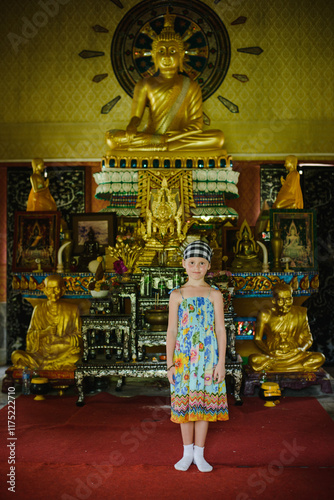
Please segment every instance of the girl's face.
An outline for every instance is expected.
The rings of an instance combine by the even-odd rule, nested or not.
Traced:
[[[185,260],[183,258],[182,264],[187,273],[189,277],[196,280],[203,279],[211,266],[208,260],[200,257],[191,257]]]

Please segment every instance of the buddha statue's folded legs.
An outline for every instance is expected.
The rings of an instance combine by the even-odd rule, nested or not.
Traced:
[[[224,135],[222,131],[217,129],[218,130],[212,130],[202,131],[198,133],[194,134],[186,135],[183,137],[175,138],[171,137],[168,141],[168,151],[185,150],[207,151],[213,150],[217,150],[222,149],[224,142]]]
[[[323,364],[325,359],[322,353],[312,352],[301,352],[296,355],[289,355],[280,357],[258,354],[250,354],[248,362],[252,369],[259,372],[263,370],[267,371],[278,372],[314,371],[319,369]]]
[[[189,150],[206,151],[222,149],[224,142],[224,136],[223,132],[219,130],[197,131],[190,131],[183,133],[179,132],[174,134],[148,134],[144,132],[137,133],[133,138],[129,139],[125,131],[119,130],[111,130],[106,133],[106,142],[110,150],[125,150],[130,151],[134,150],[149,151],[166,151]]]
[[[115,129],[117,130],[111,130],[106,133],[106,142],[110,150],[126,150],[130,151],[136,149],[145,151],[146,150],[151,150],[166,151],[168,146],[165,143],[165,138],[163,135],[151,134],[147,134],[143,132],[138,133],[132,138],[130,140],[125,131]]]

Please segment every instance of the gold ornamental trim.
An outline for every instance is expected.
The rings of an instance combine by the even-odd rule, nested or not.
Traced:
[[[161,189],[164,180],[166,180],[168,189],[172,190],[173,189],[178,190],[180,195],[180,203],[183,207],[183,212],[184,218],[190,218],[191,216],[190,207],[196,207],[193,195],[193,189],[192,174],[191,170],[187,171],[150,171],[147,170],[139,172],[138,178],[138,192],[136,208],[140,210],[140,217],[146,217],[146,210],[150,203],[151,191],[153,189]]]

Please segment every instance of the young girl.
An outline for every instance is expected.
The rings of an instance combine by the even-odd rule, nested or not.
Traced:
[[[171,292],[169,307],[169,320],[167,332],[167,373],[171,388],[171,421],[180,424],[184,450],[183,458],[173,466],[178,470],[187,471],[193,461],[201,472],[210,472],[213,468],[204,458],[203,454],[209,421],[228,420],[228,413],[225,382],[225,362],[226,340],[223,299],[220,291],[206,283],[204,278],[210,267],[212,249],[203,241],[194,241],[187,246],[184,252],[182,264],[188,274],[188,280],[182,287]]]

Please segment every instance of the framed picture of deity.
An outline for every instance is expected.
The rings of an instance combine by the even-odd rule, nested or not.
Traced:
[[[73,253],[77,255],[83,253],[88,246],[94,246],[100,250],[103,250],[106,246],[115,246],[117,227],[117,218],[115,213],[112,212],[108,213],[90,213],[72,214],[71,218],[72,222],[73,238]]]
[[[13,249],[13,263],[12,267],[14,272],[30,272],[40,269],[47,273],[55,270],[57,265],[57,255],[59,244],[60,226],[61,212],[52,212],[18,211],[15,214],[14,238]]]
[[[281,258],[289,258],[289,266],[292,270],[299,271],[313,271],[318,269],[317,258],[316,231],[316,210],[277,209],[270,209],[270,223],[271,233],[276,226],[280,229],[280,236],[283,242]]]

